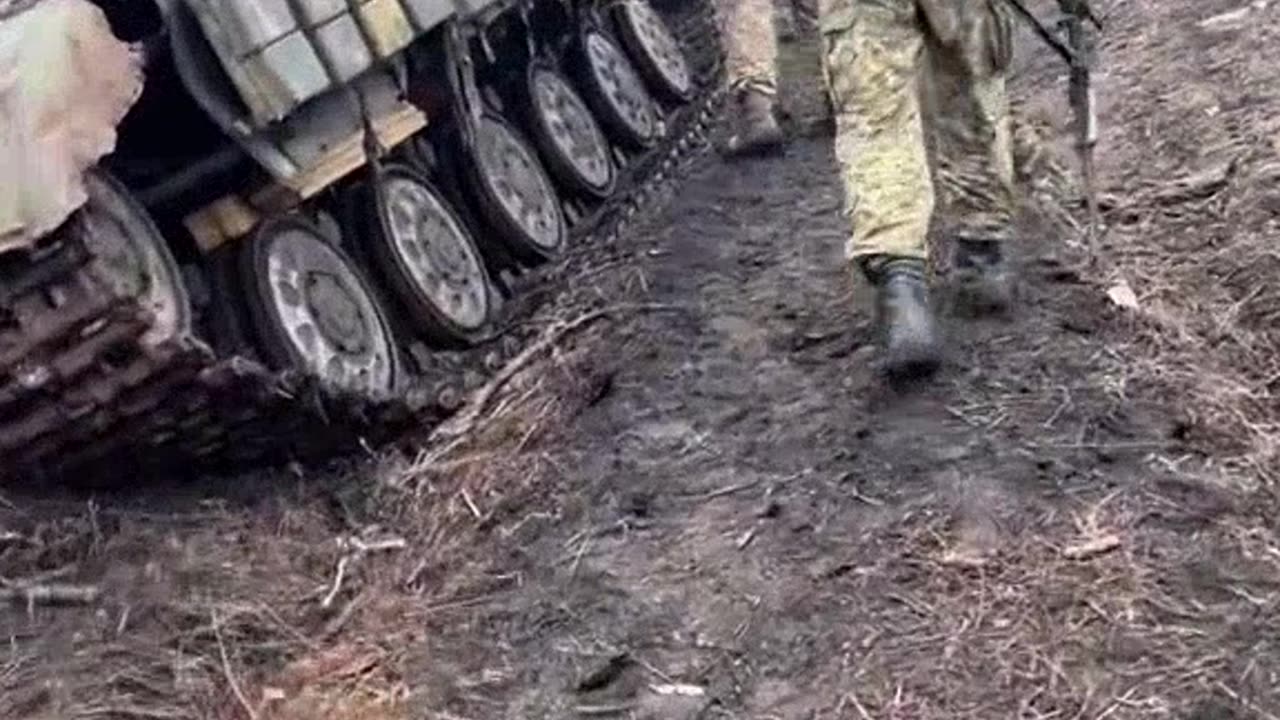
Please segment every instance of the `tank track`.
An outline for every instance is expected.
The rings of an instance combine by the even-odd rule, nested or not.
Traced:
[[[150,311],[111,283],[109,271],[66,227],[48,248],[0,271],[0,463],[5,482],[109,480],[115,482],[176,468],[221,472],[290,461],[317,461],[387,442],[411,429],[436,426],[459,408],[464,383],[462,370],[412,377],[408,390],[380,399],[346,393],[297,373],[276,372],[247,356],[220,357],[202,340],[189,334],[150,347],[142,338],[151,323]],[[684,159],[704,148],[710,124],[721,101],[721,54],[715,11],[710,0],[664,11],[685,47],[697,79],[698,94],[666,117],[667,131],[660,144],[625,168],[614,194],[573,230],[574,247],[613,241]],[[517,321],[531,310],[528,303],[512,302],[497,325],[507,331],[462,355],[469,374],[492,374],[531,341],[534,333]],[[519,284],[554,281],[554,268]]]

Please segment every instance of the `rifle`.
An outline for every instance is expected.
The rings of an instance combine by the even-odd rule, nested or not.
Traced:
[[[1080,158],[1088,216],[1088,241],[1091,247],[1095,241],[1099,217],[1094,175],[1093,150],[1097,141],[1097,126],[1095,101],[1091,79],[1091,72],[1096,61],[1096,45],[1087,25],[1091,24],[1101,33],[1103,24],[1092,11],[1087,0],[1056,0],[1064,17],[1059,22],[1059,32],[1065,32],[1065,41],[1055,32],[1047,27],[1019,0],[1006,0],[1016,12],[1026,20],[1039,37],[1065,60],[1070,68],[1068,96],[1069,103],[1074,112],[1076,148]]]

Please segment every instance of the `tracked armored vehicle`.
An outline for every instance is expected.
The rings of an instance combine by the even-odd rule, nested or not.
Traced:
[[[21,0],[0,4],[0,91],[11,158],[0,219],[0,274],[0,465],[6,478],[124,476],[167,466],[222,468],[331,455],[443,418],[459,404],[461,370],[491,372],[526,339],[507,329],[524,279],[571,247],[610,233],[644,199],[646,187],[694,144],[709,118],[718,64],[714,17],[705,0],[379,0]],[[44,176],[55,157],[72,170],[59,186]],[[138,92],[129,90],[129,67],[142,69]],[[127,64],[110,43],[131,43]],[[77,143],[77,128],[98,141]],[[442,353],[463,362],[435,362]]]

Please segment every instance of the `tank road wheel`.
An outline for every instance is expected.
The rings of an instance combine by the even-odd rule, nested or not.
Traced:
[[[554,175],[575,190],[600,198],[607,197],[612,191],[616,179],[607,139],[584,100],[564,77],[550,68],[535,64],[530,67],[528,80],[535,138]]]
[[[689,99],[694,89],[693,77],[686,57],[678,41],[662,18],[653,8],[647,0],[627,0],[618,6],[617,17],[622,40],[630,55],[636,62],[638,70],[659,94],[676,102],[683,102]]]
[[[480,196],[487,218],[496,224],[512,253],[523,262],[537,264],[556,256],[563,248],[567,239],[567,227],[555,188],[533,149],[504,121],[490,115],[484,115],[475,124],[475,161],[473,165]]]
[[[373,247],[372,258],[388,279],[396,295],[409,311],[415,327],[437,341],[451,345],[468,344],[487,324],[490,318],[490,281],[474,241],[460,219],[433,187],[417,172],[403,165],[392,164],[385,167],[375,184],[372,203],[367,208],[373,229],[368,238]]]
[[[251,319],[262,349],[272,364],[282,369],[295,369],[314,375],[339,388],[374,395],[393,391],[398,377],[398,359],[388,324],[371,291],[348,258],[328,241],[319,228],[299,218],[280,218],[269,222],[244,246],[241,265]]]
[[[590,27],[583,35],[584,77],[589,90],[588,96],[601,120],[619,140],[635,149],[644,149],[652,145],[659,133],[659,119],[656,104],[624,52],[600,30]]]
[[[152,326],[141,336],[142,343],[153,347],[184,334],[191,329],[192,311],[189,297],[176,261],[163,237],[148,214],[121,183],[103,171],[96,170],[85,175],[85,183],[88,200],[77,216],[78,229],[85,245],[97,259],[97,264],[124,295],[138,298],[153,314]]]

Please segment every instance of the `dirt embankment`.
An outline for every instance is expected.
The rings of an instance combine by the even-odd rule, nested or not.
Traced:
[[[1104,100],[1099,158],[1108,226],[1097,271],[1080,271],[1078,235],[1054,208],[1078,209],[1047,153],[1026,179],[1030,199],[1019,260],[1027,296],[1010,322],[949,322],[951,357],[945,374],[926,387],[894,393],[877,378],[869,318],[839,258],[845,232],[828,138],[803,138],[786,157],[734,167],[703,157],[660,211],[642,218],[625,243],[578,258],[563,273],[568,290],[534,321],[546,323],[546,347],[487,399],[464,441],[417,439],[410,454],[362,462],[320,478],[310,471],[88,503],[16,498],[0,517],[0,574],[49,586],[83,581],[102,592],[86,609],[18,601],[1,618],[13,641],[0,667],[0,717],[513,718],[1268,718],[1280,715],[1280,545],[1275,526],[1276,253],[1266,242],[1275,227],[1280,85],[1268,63],[1280,11],[1268,2],[1112,2],[1099,89]],[[1062,118],[1063,71],[1026,36],[1016,95],[1048,148],[1070,146],[1049,118]],[[788,100],[802,117],[817,107],[812,46],[788,45]]]

